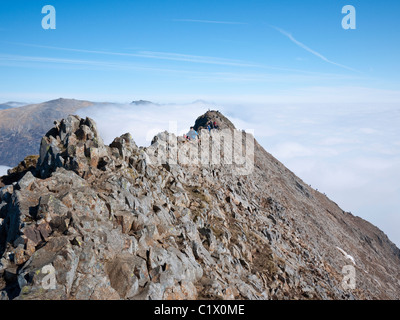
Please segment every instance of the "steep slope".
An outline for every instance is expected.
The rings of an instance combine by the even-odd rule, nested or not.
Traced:
[[[43,137],[36,169],[23,162],[15,178],[3,177],[4,186],[0,191],[0,275],[0,290],[2,299],[279,299],[400,299],[400,251],[379,229],[361,219],[343,211],[325,196],[309,187],[260,146],[251,135],[235,130],[232,123],[220,114],[213,111],[198,118],[207,121],[217,115],[223,130],[200,131],[200,140],[189,141],[165,132],[158,134],[148,148],[138,148],[129,133],[117,138],[109,146],[105,146],[92,120],[71,116],[59,122]],[[346,276],[353,271],[355,283],[342,283]]]
[[[74,113],[79,109],[93,105],[92,102],[69,99],[63,99],[59,99],[37,104],[28,105],[17,108],[9,108],[4,110],[0,110],[0,164],[10,166],[16,166],[25,156],[37,153],[40,143],[41,138],[53,125],[54,120],[59,120],[69,115]]]

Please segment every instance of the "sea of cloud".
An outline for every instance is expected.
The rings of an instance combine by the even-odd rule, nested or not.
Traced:
[[[129,131],[138,145],[147,146],[158,132],[174,129],[170,123],[174,121],[177,125],[176,133],[181,134],[187,132],[197,117],[209,109],[217,109],[227,116],[239,129],[253,129],[256,138],[264,148],[282,162],[306,183],[324,193],[342,208],[375,224],[385,232],[393,242],[400,246],[400,196],[400,106],[396,104],[347,104],[343,103],[327,104],[303,104],[299,103],[283,104],[227,104],[220,106],[210,103],[200,101],[187,104],[145,105],[119,104],[98,105],[78,111],[81,116],[89,116],[97,122],[100,133],[106,143],[110,143],[114,138]]]
[[[2,165],[0,165],[0,177],[7,174],[7,170],[12,168]]]

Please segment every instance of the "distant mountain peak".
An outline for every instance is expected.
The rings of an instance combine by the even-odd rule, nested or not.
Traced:
[[[0,106],[0,110],[4,110],[5,109],[21,107],[25,105],[27,105],[27,103],[14,101],[7,101],[9,102],[1,103]]]
[[[63,98],[61,97],[59,98],[47,101],[44,103],[73,103],[77,101],[82,101],[84,100],[79,100],[72,98]]]
[[[207,104],[211,104],[212,103],[202,99],[196,99],[196,100],[191,103],[193,104],[197,104],[199,103],[209,105]]]
[[[131,102],[131,104],[136,105],[143,105],[156,104],[150,101],[144,100],[135,100]]]

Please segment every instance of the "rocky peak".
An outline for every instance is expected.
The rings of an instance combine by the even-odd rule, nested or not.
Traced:
[[[76,116],[69,116],[59,122],[57,120],[54,127],[41,139],[40,152],[37,169],[41,178],[46,178],[59,167],[63,167],[74,172],[83,177],[91,175],[91,169],[96,168],[99,162],[100,158],[107,154],[104,144],[101,138],[98,134],[95,123],[90,118],[82,119]]]
[[[195,130],[198,131],[207,127],[207,123],[210,121],[212,122],[216,122],[220,129],[235,129],[235,127],[232,122],[221,113],[219,111],[213,110],[209,110],[204,114],[198,117],[195,122],[194,127]]]
[[[127,159],[137,147],[131,135],[128,133],[116,138],[109,146],[105,146],[102,139],[98,133],[97,127],[93,120],[89,118],[83,119],[77,116],[71,115],[65,119],[55,122],[55,125],[42,139],[40,147],[40,154],[36,170],[41,178],[48,178],[57,168],[61,167],[73,171],[83,178],[87,178],[93,175],[96,170],[105,170],[104,166],[110,163],[111,158],[128,160]]]

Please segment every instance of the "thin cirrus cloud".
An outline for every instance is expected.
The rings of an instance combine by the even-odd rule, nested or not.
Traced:
[[[296,69],[279,67],[239,60],[222,58],[218,57],[204,56],[193,55],[177,53],[160,52],[154,51],[140,51],[136,53],[128,53],[107,51],[82,49],[50,46],[22,43],[8,43],[10,44],[47,49],[64,51],[95,54],[128,57],[136,57],[149,59],[178,61],[185,62],[217,65],[237,67],[243,67],[265,69],[288,72],[302,73],[307,74],[320,74],[322,73]]]
[[[167,68],[154,67],[128,62],[119,62],[79,59],[71,59],[49,57],[33,56],[9,55],[0,55],[0,66],[15,66],[20,67],[25,66],[42,66],[42,64],[53,65],[68,65],[68,67],[75,66],[79,68],[89,69],[122,70],[141,70],[161,72],[170,74],[172,73],[176,73],[187,76],[193,79],[212,81],[227,81],[232,82],[239,81],[243,82],[254,81],[278,81],[271,74],[259,73],[260,74],[246,73],[235,73],[205,72],[182,70]],[[291,75],[287,75],[283,79],[287,80],[290,79]],[[197,62],[201,63],[201,56]],[[170,57],[173,59],[174,55]],[[311,76],[305,76],[308,78]]]
[[[143,70],[172,73],[173,72],[179,72],[184,73],[184,71],[172,69],[162,68],[158,68],[131,63],[123,63],[107,61],[88,60],[76,59],[71,59],[48,57],[32,56],[10,55],[0,55],[0,65],[5,66],[15,66],[20,67],[29,65],[29,63],[34,63],[33,66],[42,66],[42,64],[53,64],[60,65],[77,66],[84,69],[93,68],[120,70]]]
[[[307,70],[279,67],[240,60],[222,58],[216,57],[192,55],[188,54],[152,51],[140,51],[136,53],[129,53],[108,51],[61,47],[40,45],[25,43],[8,43],[16,45],[38,48],[63,51],[83,53],[87,53],[95,55],[104,55],[126,57],[132,57],[156,60],[166,60],[192,63],[216,65],[227,66],[242,68],[256,68],[260,70],[273,70],[279,72],[288,72],[294,74],[306,74],[325,77],[343,77],[343,75],[335,75]],[[137,69],[173,72],[190,73],[190,70],[178,70],[176,69],[155,67],[137,64],[134,65],[129,62],[120,62],[88,60],[81,60],[35,57],[25,57],[25,60],[35,60],[46,59],[50,62],[57,63],[67,63],[108,68],[121,69]],[[4,60],[13,60],[8,56],[0,55],[0,63],[5,66]],[[14,60],[22,60],[22,58],[15,58]],[[192,76],[198,75],[195,71]],[[241,77],[244,75],[238,75]],[[20,57],[22,56],[13,56]]]
[[[13,43],[13,44],[25,46],[56,50],[86,53],[117,56],[145,58],[149,59],[168,60],[187,62],[221,65],[243,67],[260,67],[260,65],[255,64],[240,60],[221,58],[217,57],[193,55],[177,53],[160,52],[152,51],[140,51],[136,53],[127,53],[106,51],[96,50],[91,50],[61,47],[40,45],[21,43]]]
[[[294,43],[298,46],[309,52],[324,61],[333,65],[339,66],[340,67],[351,71],[358,72],[358,71],[352,68],[336,62],[330,60],[321,54],[314,50],[310,48],[301,42],[296,39],[288,32],[280,28],[274,26],[270,26],[288,38]]]
[[[241,22],[223,21],[208,20],[194,19],[172,19],[172,21],[179,22],[190,22],[199,23],[218,24],[222,24],[239,25],[243,25],[248,23]]]
[[[259,72],[255,73],[251,72],[209,72],[188,70],[176,68],[169,68],[155,67],[148,65],[138,63],[105,61],[82,59],[71,59],[35,56],[3,55],[0,54],[0,66],[23,67],[31,67],[36,68],[45,66],[51,68],[55,67],[62,68],[76,68],[86,70],[115,70],[123,71],[132,70],[136,71],[141,70],[166,74],[178,74],[183,77],[194,80],[210,82],[218,82],[231,83],[235,82],[246,83],[250,82],[263,83],[276,83],[280,82],[287,83],[295,83],[298,81],[304,82],[311,81],[320,81],[324,79],[349,79],[349,76],[344,75],[309,73],[300,73],[296,72],[279,74],[275,73],[271,73]]]
[[[201,56],[184,54],[174,53],[159,52],[147,51],[140,51],[136,56],[148,58],[167,60],[181,61],[190,62],[212,64],[227,65],[231,66],[248,67],[256,67],[259,65],[249,63],[239,60],[234,60],[230,59],[220,58],[205,56]]]

